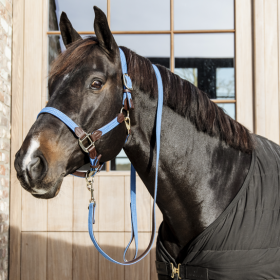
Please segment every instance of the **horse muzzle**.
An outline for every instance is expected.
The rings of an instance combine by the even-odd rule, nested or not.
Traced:
[[[37,198],[50,198],[55,197],[58,193],[63,179],[62,175],[55,183],[51,182],[50,178],[46,178],[48,171],[48,165],[47,161],[42,153],[39,149],[34,150],[32,153],[28,152],[24,152],[21,148],[17,153],[15,159],[14,165],[17,172],[17,176],[23,188],[29,192]]]

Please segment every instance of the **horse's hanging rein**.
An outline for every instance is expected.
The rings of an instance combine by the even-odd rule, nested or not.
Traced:
[[[120,54],[122,71],[123,75],[124,90],[123,99],[123,106],[118,116],[106,125],[90,134],[87,133],[67,116],[60,111],[52,107],[46,107],[42,109],[38,116],[43,113],[48,113],[54,115],[67,125],[75,134],[78,138],[79,144],[83,150],[89,154],[91,168],[86,172],[75,171],[73,175],[86,178],[87,186],[91,193],[91,198],[89,206],[88,227],[90,238],[97,249],[105,258],[114,263],[122,265],[129,265],[137,263],[145,257],[151,250],[156,234],[156,202],[158,178],[158,169],[160,146],[160,140],[161,124],[163,101],[163,88],[161,76],[158,68],[154,65],[152,65],[156,75],[158,86],[158,102],[156,118],[156,170],[155,177],[154,196],[152,221],[152,233],[150,242],[144,253],[137,257],[138,247],[138,232],[136,206],[136,173],[134,168],[131,163],[131,221],[132,225],[131,238],[126,248],[125,249],[123,257],[124,261],[123,263],[117,261],[108,256],[100,247],[95,238],[93,231],[93,225],[95,222],[95,214],[96,202],[94,198],[93,181],[94,175],[101,170],[102,166],[100,162],[101,155],[97,155],[95,147],[95,142],[108,132],[124,121],[126,125],[128,136],[130,132],[130,126],[129,109],[134,108],[131,95],[132,87],[132,83],[130,78],[127,73],[127,65],[125,56],[122,50],[119,48]],[[133,260],[127,261],[125,257],[127,251],[134,238],[136,251]],[[84,144],[85,140],[89,141],[89,145],[86,148]],[[126,117],[123,113],[124,109],[127,112]]]

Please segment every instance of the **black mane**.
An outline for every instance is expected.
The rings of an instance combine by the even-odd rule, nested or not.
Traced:
[[[162,77],[164,92],[164,104],[180,115],[189,119],[196,127],[198,131],[204,132],[211,136],[219,138],[230,146],[243,152],[251,153],[254,148],[254,142],[251,133],[242,125],[226,114],[223,109],[218,106],[208,98],[207,94],[200,90],[188,81],[181,78],[164,67],[160,65],[157,65]],[[149,93],[151,98],[157,98],[157,90],[151,90],[153,89],[157,89],[157,82],[151,62],[147,59],[138,55],[132,51],[125,47],[121,47],[126,56],[128,67],[128,72],[132,79],[139,87],[142,91]]]

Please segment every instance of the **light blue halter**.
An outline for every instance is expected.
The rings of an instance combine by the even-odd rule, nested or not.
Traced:
[[[131,182],[130,186],[131,202],[131,222],[132,226],[131,233],[131,238],[123,254],[124,263],[118,262],[110,257],[101,249],[94,236],[93,229],[93,224],[95,221],[94,213],[95,215],[96,202],[91,202],[89,206],[88,227],[90,238],[97,249],[105,258],[114,263],[122,265],[130,265],[138,262],[144,258],[150,251],[152,247],[156,234],[156,203],[158,179],[158,170],[160,147],[160,140],[161,124],[163,101],[163,88],[161,76],[158,68],[154,65],[152,65],[156,75],[158,86],[158,102],[156,118],[156,163],[155,184],[154,191],[153,214],[152,236],[148,247],[144,253],[137,258],[138,246],[138,231],[137,222],[136,199],[136,173],[134,168],[131,163]],[[127,65],[125,56],[122,50],[119,48],[120,54],[122,71],[123,75],[124,88],[123,101],[123,107],[127,98],[130,107],[131,106],[132,100],[131,93],[125,89],[132,90],[132,83],[130,78],[127,73]],[[63,122],[77,135],[76,130],[79,126],[63,113],[57,109],[50,107],[44,107],[38,115],[38,116],[43,113],[48,113],[53,115]],[[102,132],[102,136],[116,127],[119,123],[117,117],[109,123],[97,130]],[[127,251],[134,238],[136,251],[133,260],[127,261],[125,257]],[[90,173],[93,177],[101,168],[96,169],[92,168]],[[92,159],[90,156],[91,165],[96,165],[97,158]],[[80,144],[84,151],[88,152],[88,148],[84,147],[79,140]],[[86,134],[85,138],[89,138],[90,134]],[[95,143],[91,141],[91,146]]]

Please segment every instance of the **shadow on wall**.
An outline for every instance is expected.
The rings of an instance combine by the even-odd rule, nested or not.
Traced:
[[[67,280],[71,279],[76,280],[126,280],[131,279],[138,280],[158,280],[155,268],[155,246],[145,259],[134,265],[130,266],[122,266],[111,263],[98,253],[91,241],[88,232],[21,232],[21,263],[16,265],[10,261],[10,275],[9,279],[15,279],[14,275],[16,274],[17,269],[20,269],[21,280]],[[118,261],[122,261],[122,257],[124,248],[124,242],[128,241],[130,237],[130,233],[116,232],[97,232],[96,238],[106,253]],[[145,250],[150,233],[139,233],[139,240],[140,254]],[[128,253],[127,258],[132,259],[135,248],[131,248]]]

